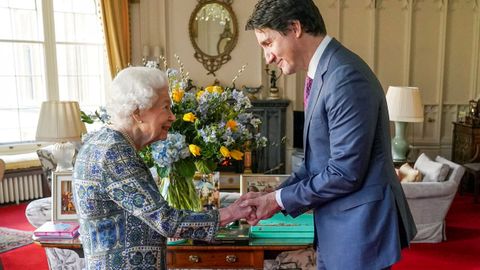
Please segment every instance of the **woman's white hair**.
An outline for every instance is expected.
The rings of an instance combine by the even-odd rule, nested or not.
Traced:
[[[152,107],[160,92],[167,86],[168,90],[168,79],[165,73],[159,69],[148,67],[128,67],[119,72],[114,79],[112,83],[112,93],[107,105],[107,110],[111,117],[113,124],[120,127],[127,127],[132,125],[132,115],[137,109],[142,110],[146,110]]]

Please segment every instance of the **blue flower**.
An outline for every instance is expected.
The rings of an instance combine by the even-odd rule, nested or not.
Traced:
[[[152,144],[152,156],[156,163],[161,167],[169,167],[175,162],[181,159],[187,158],[190,154],[188,147],[185,141],[185,136],[179,133],[169,133],[166,140],[162,141],[158,141]]]

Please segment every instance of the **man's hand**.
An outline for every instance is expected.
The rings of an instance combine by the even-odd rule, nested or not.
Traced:
[[[244,201],[250,199],[258,198],[259,197],[268,194],[265,192],[248,192],[240,197],[235,203],[241,204]],[[254,207],[252,207],[252,213],[248,216],[244,217],[248,220],[255,220],[257,219],[256,212],[256,208]],[[248,207],[250,207],[249,205]]]
[[[255,209],[250,206],[239,206],[244,200],[258,197],[267,193],[257,192],[250,192],[243,195],[233,203],[227,207],[219,209],[220,215],[220,226],[223,226],[231,222],[244,218],[248,220],[252,219],[256,219]]]
[[[251,215],[247,218],[247,222],[251,225],[255,225],[261,220],[269,218],[279,211],[282,208],[277,204],[275,196],[275,192],[266,193],[260,195],[258,194],[251,194],[252,192],[245,194],[241,199],[244,200],[240,204],[241,207],[246,207],[250,206],[255,212],[255,216]]]

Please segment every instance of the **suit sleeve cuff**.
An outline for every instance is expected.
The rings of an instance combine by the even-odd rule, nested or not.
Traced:
[[[275,191],[275,198],[277,203],[280,207],[282,210],[286,210],[285,209],[282,202],[281,197],[281,193],[282,189],[279,189]]]

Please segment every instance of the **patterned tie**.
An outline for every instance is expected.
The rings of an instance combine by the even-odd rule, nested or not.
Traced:
[[[310,93],[313,80],[308,76],[307,75],[305,79],[304,94],[304,109],[306,110],[308,102],[308,100]]]

